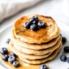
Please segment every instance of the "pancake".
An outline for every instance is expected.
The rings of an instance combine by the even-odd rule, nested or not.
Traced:
[[[23,57],[21,58],[29,59],[27,58],[32,59],[42,59],[47,57],[53,53],[51,52],[52,53],[48,53],[44,55],[40,56],[36,55],[32,55],[26,54],[16,49],[13,44],[12,45],[10,41],[10,48],[13,52],[19,56]]]
[[[44,59],[40,60],[31,60],[25,59],[19,56],[19,57],[22,61],[26,63],[35,65],[40,64],[46,63],[47,62],[55,58],[60,51],[61,49],[62,44],[61,44],[58,49],[53,52],[50,56]]]
[[[15,37],[14,33],[14,29],[12,32],[12,36],[11,40],[12,40],[14,44],[18,45],[19,47],[23,47],[35,50],[47,49],[47,48],[51,47],[56,44],[58,40],[59,40],[61,36],[60,35],[54,39],[46,43],[40,44],[34,44],[26,43],[22,41],[21,41]]]
[[[44,16],[36,14],[34,15],[28,16],[24,16],[19,19],[16,21],[12,30],[12,36],[11,40],[9,44],[9,47],[13,53],[14,52],[17,56],[18,54],[18,56],[20,60],[26,63],[35,65],[36,64],[42,64],[55,58],[61,49],[62,43],[62,37],[60,35],[60,30],[56,23],[52,17]],[[44,28],[39,28],[39,30],[35,31],[34,31],[30,29],[26,29],[24,26],[24,25],[25,22],[29,22],[30,20],[30,18],[34,17],[32,16],[37,16],[39,21],[43,21],[45,23],[46,27]]]
[[[40,29],[37,31],[33,31],[29,29],[25,29],[23,25],[25,22],[29,22],[30,18],[33,16],[35,16],[33,15],[31,16],[24,16],[16,21],[14,25],[14,33],[17,39],[19,39],[24,42],[31,43],[35,43],[39,44],[43,43],[48,42],[53,39],[57,37],[59,35],[60,31],[60,30],[53,18],[49,17],[51,18],[44,17],[40,15],[35,15],[37,16],[38,16],[38,19],[44,22],[45,22],[46,26],[45,28],[41,29]],[[34,38],[34,36],[35,36],[35,37]]]
[[[46,54],[50,52],[52,52],[56,49],[58,48],[61,43],[61,37],[58,42],[53,46],[47,49],[39,50],[34,50],[26,48],[21,47],[13,43],[13,40],[12,43],[16,49],[24,53],[29,54],[38,55],[42,55]]]

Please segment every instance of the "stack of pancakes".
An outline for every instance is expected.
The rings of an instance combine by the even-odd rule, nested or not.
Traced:
[[[61,49],[62,43],[62,39],[60,35],[60,30],[56,23],[53,19],[54,18],[49,17],[49,16],[35,15],[38,16],[38,19],[46,23],[46,27],[38,30],[39,31],[33,31],[29,29],[25,29],[23,25],[26,21],[27,23],[33,15],[31,16],[24,16],[19,19],[15,22],[14,27],[12,31],[12,37],[10,42],[10,46],[9,46],[12,51],[16,54],[17,54],[20,60],[26,63],[31,64],[41,64],[53,59],[54,58],[55,58]]]

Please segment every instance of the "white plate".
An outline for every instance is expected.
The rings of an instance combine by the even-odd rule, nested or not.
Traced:
[[[60,56],[63,52],[63,48],[60,53],[55,59],[50,62],[49,61],[49,65],[50,69],[69,69],[69,63],[65,62],[61,62],[60,60]],[[9,38],[11,38],[11,30],[13,26],[14,25],[10,25],[1,30],[0,37],[0,47],[6,46],[4,47],[8,46],[6,44],[6,40]],[[63,47],[67,45],[69,46],[69,26],[68,26],[64,24],[58,24],[58,26],[59,26],[61,30],[61,34],[67,38],[67,42]],[[69,58],[69,54],[65,54],[68,56]]]

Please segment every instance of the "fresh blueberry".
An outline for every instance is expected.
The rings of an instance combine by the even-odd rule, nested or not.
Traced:
[[[38,19],[38,17],[36,16],[32,16],[34,17],[30,18],[37,21]]]
[[[7,41],[8,45],[11,39],[8,38]]]
[[[33,20],[32,23],[33,24],[37,24],[37,21]]]
[[[15,56],[11,56],[8,58],[8,62],[12,63],[16,60]]]
[[[7,56],[6,54],[2,56],[2,58],[4,61],[8,61],[8,54]]]
[[[31,17],[34,19],[38,19],[38,17],[36,16]]]
[[[45,23],[41,21],[38,22],[38,27],[43,28],[45,28]]]
[[[31,26],[30,24],[30,29],[35,31],[39,29],[38,28],[36,24],[32,24]]]
[[[14,61],[13,64],[14,67],[19,67],[20,66],[18,62],[16,61]]]
[[[69,64],[69,58],[68,56],[67,61]]]
[[[14,53],[12,52],[11,51],[10,56],[15,56],[16,57],[18,56]]]
[[[27,29],[30,27],[30,23],[29,22],[25,22],[24,24],[24,28],[28,28]]]
[[[48,69],[48,67],[47,66],[43,64],[43,65],[40,66],[40,69]]]
[[[64,47],[64,51],[65,53],[69,53],[69,46],[65,46],[67,47]]]
[[[38,22],[36,20],[32,19],[30,19],[30,24],[36,24]]]
[[[30,20],[30,23],[37,23],[38,21],[38,17],[37,16],[33,16]]]
[[[67,40],[66,41],[66,37],[62,37],[62,43],[65,44]]]
[[[67,59],[68,58],[64,55],[61,55],[60,58],[61,61],[65,62]]]
[[[3,54],[8,54],[8,52],[7,48],[3,47],[5,48],[1,48],[0,53]]]

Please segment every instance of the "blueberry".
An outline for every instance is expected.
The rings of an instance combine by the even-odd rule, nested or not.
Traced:
[[[32,19],[30,19],[30,24],[36,24],[38,22],[36,20]]]
[[[66,39],[65,37],[62,37],[62,43],[65,44],[67,40]]]
[[[64,51],[65,53],[69,53],[69,46],[65,46],[67,47],[64,47]]]
[[[24,28],[28,28],[27,29],[30,27],[30,23],[29,22],[25,22],[24,24]]]
[[[10,56],[15,56],[16,57],[18,56],[14,53],[12,52],[11,51]]]
[[[43,28],[45,28],[45,23],[41,21],[38,22],[38,27]]]
[[[36,16],[32,16],[34,17],[30,18],[37,21],[38,19],[38,17]]]
[[[7,41],[8,45],[11,39],[8,38]]]
[[[8,54],[8,52],[7,48],[3,47],[5,48],[1,48],[0,53],[3,54]]]
[[[37,24],[37,21],[33,20],[32,23],[33,24]]]
[[[36,24],[32,24],[31,26],[30,24],[30,29],[35,31],[39,29],[38,28]]]
[[[43,65],[40,66],[40,69],[48,69],[48,67],[47,66],[43,64]]]
[[[20,66],[18,62],[16,61],[14,61],[13,64],[14,67],[19,67]]]
[[[17,59],[13,56],[10,56],[8,59],[8,62],[12,63]]]
[[[6,54],[2,56],[2,58],[4,61],[8,61],[8,54],[7,56]]]
[[[34,19],[38,19],[38,17],[36,16],[31,17]]]
[[[67,59],[68,58],[64,55],[61,55],[60,58],[61,61],[65,62]]]
[[[30,23],[37,23],[38,21],[38,17],[37,16],[33,16],[30,20]]]
[[[69,64],[69,58],[68,56],[67,61]]]

